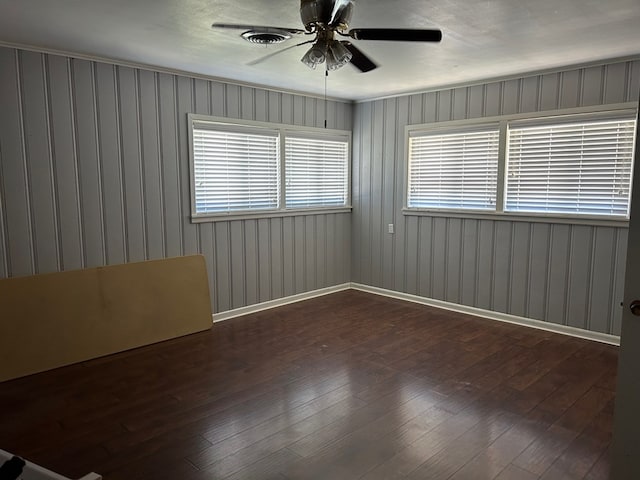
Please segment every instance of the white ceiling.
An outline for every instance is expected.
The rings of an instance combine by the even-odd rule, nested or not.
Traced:
[[[353,42],[381,66],[364,75],[349,65],[329,75],[328,94],[332,97],[360,100],[565,66],[640,54],[640,0],[358,0],[350,27],[441,28],[444,40],[439,44],[357,41]],[[245,63],[302,40],[296,37],[281,45],[266,47],[248,43],[238,36],[241,31],[215,31],[209,27],[213,22],[257,24],[301,28],[298,0],[0,0],[0,42],[135,63],[319,95],[324,93],[323,71],[309,69],[299,61],[306,50],[304,46],[292,49],[254,66]]]

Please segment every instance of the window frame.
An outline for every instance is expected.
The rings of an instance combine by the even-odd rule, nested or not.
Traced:
[[[484,122],[478,122],[456,125],[436,127],[425,130],[413,130],[409,129],[407,133],[407,154],[406,191],[404,207],[410,210],[421,210],[428,211],[432,210],[443,211],[459,211],[483,213],[492,213],[495,211],[490,209],[456,207],[409,207],[410,180],[412,169],[409,160],[411,138],[426,136],[489,132],[497,132],[498,136],[497,166],[496,179],[496,186],[499,181],[500,159],[500,131],[499,122]],[[498,199],[496,195],[495,202],[497,206]]]
[[[575,214],[571,215],[539,212],[525,212],[505,211],[507,181],[506,177],[508,140],[507,135],[509,124],[521,125],[527,123],[587,121],[628,116],[636,116],[636,137],[640,126],[637,121],[638,108],[635,102],[572,108],[566,109],[486,117],[421,124],[407,125],[405,129],[404,154],[404,190],[402,214],[408,216],[425,216],[524,221],[533,222],[594,225],[617,226],[628,226],[628,217],[601,215]],[[498,173],[495,211],[445,208],[422,208],[408,207],[409,167],[409,137],[421,132],[453,131],[465,128],[473,129],[496,123],[499,124]],[[630,181],[633,186],[633,174]]]
[[[282,146],[284,170],[286,172],[288,159],[286,154],[287,148],[287,140],[291,139],[334,142],[342,143],[347,139],[346,143],[347,163],[345,166],[346,174],[344,180],[347,194],[345,200],[345,205],[351,205],[351,179],[350,175],[351,171],[351,157],[352,145],[349,136],[349,139],[343,135],[337,135],[326,132],[322,128],[322,134],[305,130],[289,130],[285,130],[285,135],[282,142]],[[287,178],[283,178],[281,187],[284,189],[283,202],[283,206],[288,210],[305,210],[341,208],[345,208],[345,206],[339,205],[315,206],[299,207],[287,207],[287,190],[289,186]]]
[[[352,132],[347,130],[330,129],[283,124],[271,122],[264,122],[189,113],[187,119],[189,158],[190,210],[191,223],[196,223],[279,217],[351,212],[352,208],[352,187],[351,183],[352,167]],[[278,131],[279,169],[279,190],[278,209],[243,210],[224,212],[197,213],[196,206],[195,164],[194,139],[194,129],[207,124],[211,124],[213,131],[217,125],[220,130],[244,132]],[[321,139],[332,141],[345,141],[347,145],[347,157],[346,176],[347,196],[345,205],[339,206],[286,207],[286,159],[285,154],[286,140],[289,136],[298,138]]]

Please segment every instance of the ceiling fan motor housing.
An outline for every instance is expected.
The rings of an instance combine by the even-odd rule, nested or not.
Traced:
[[[353,0],[301,0],[300,13],[303,25],[307,31],[317,30],[317,27],[325,28],[330,26],[342,30],[347,28],[352,16],[353,8]]]

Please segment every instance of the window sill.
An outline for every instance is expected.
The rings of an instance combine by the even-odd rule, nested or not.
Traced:
[[[573,217],[547,214],[533,215],[527,214],[488,212],[461,210],[443,210],[413,209],[403,208],[402,213],[406,216],[418,216],[441,217],[469,219],[506,221],[512,221],[536,223],[599,226],[623,228],[628,228],[630,222],[626,219],[616,219],[588,216]]]
[[[342,213],[349,213],[353,210],[351,206],[345,206],[347,207],[298,209],[292,210],[281,210],[246,213],[220,214],[191,216],[191,223],[198,223],[217,222],[243,220],[272,218],[329,214]]]

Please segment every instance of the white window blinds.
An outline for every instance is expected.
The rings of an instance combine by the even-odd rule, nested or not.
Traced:
[[[260,131],[244,130],[237,127],[230,129],[221,128],[217,129],[199,128],[194,124],[193,133],[193,144],[195,195],[195,214],[201,214],[273,209],[278,208],[279,198],[279,140],[277,131]]]
[[[435,133],[412,132],[409,139],[409,162],[407,207],[412,208],[450,208],[488,210],[495,210],[498,161],[499,130],[496,126],[443,134]]]
[[[505,210],[510,211],[569,214],[605,215],[628,216],[634,140],[635,122],[632,118],[621,119],[535,125],[510,126],[508,133],[508,150],[505,204]]]
[[[317,138],[309,138],[298,136],[287,136],[285,140],[285,172],[286,180],[285,195],[287,208],[302,208],[336,206],[346,206],[348,202],[348,156],[349,144],[348,140]]]

